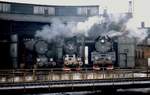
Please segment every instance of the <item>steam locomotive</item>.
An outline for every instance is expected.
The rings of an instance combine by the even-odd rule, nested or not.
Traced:
[[[79,50],[79,45],[77,43],[77,38],[75,37],[76,38],[66,39],[65,41],[64,50],[64,54],[63,58],[64,62],[64,70],[69,70],[73,69],[76,70],[80,70],[82,65],[83,65],[83,60],[82,62],[81,55],[80,57],[78,52]]]
[[[25,58],[23,58],[24,60],[23,64],[24,63],[28,66],[25,68],[33,68],[33,64],[36,68],[46,68],[53,67],[53,68],[57,65],[55,61],[54,62],[55,55],[55,51],[54,53],[55,49],[54,50],[55,46],[55,45],[52,44],[40,39],[24,39],[24,45],[25,49],[24,50],[24,54],[23,54]]]
[[[95,51],[91,52],[91,59],[93,63],[93,69],[96,70],[100,70],[102,66],[103,67],[106,69],[113,69],[114,65],[116,61],[116,50],[114,48],[114,44],[113,46],[114,42],[107,36],[100,36],[96,39],[95,44]]]
[[[85,48],[86,40],[78,41],[78,37],[74,37],[62,39],[61,41],[47,42],[45,40],[37,39],[28,40],[24,41],[25,48],[29,51],[28,53],[35,57],[30,58],[30,60],[36,60],[32,62],[36,65],[37,68],[56,68],[60,67],[64,70],[77,70],[77,71],[82,69],[85,63],[86,62],[90,64],[94,70],[100,70],[101,67],[105,67],[107,69],[113,69],[114,65],[116,61],[116,50],[115,50],[113,45],[114,43],[112,39],[107,36],[99,36],[98,38],[90,42],[94,42],[91,44],[96,46],[94,48],[89,45],[88,48],[92,50],[90,50],[86,51]],[[90,55],[87,58],[86,54]],[[88,61],[90,62],[87,62]]]

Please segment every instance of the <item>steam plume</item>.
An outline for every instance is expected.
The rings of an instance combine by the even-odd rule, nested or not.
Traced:
[[[107,15],[106,17],[98,16],[89,17],[86,21],[82,22],[74,23],[76,22],[69,22],[66,24],[60,20],[58,19],[53,19],[51,23],[51,25],[47,25],[42,28],[42,30],[40,30],[36,31],[36,33],[35,37],[39,37],[45,40],[51,41],[50,40],[54,39],[59,36],[65,37],[69,37],[77,35],[82,34],[86,36],[92,37],[96,37],[100,35],[107,35],[111,37],[120,36],[125,36],[130,37],[137,38],[138,41],[140,41],[144,40],[147,35],[148,35],[146,30],[144,29],[138,29],[134,22],[137,20],[131,19],[127,16],[129,15],[124,14],[122,15]]]

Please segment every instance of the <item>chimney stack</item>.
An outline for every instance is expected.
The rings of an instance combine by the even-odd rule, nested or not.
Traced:
[[[103,17],[107,17],[108,16],[107,9],[104,9],[103,12]]]
[[[133,5],[131,0],[129,2],[128,9],[129,7],[128,12],[129,13],[133,13],[133,10],[132,5]]]
[[[141,28],[145,28],[145,22],[143,20],[141,23]]]

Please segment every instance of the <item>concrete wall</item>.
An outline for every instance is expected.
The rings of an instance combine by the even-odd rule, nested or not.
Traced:
[[[121,68],[131,68],[135,66],[135,47],[136,47],[135,43],[135,39],[126,37],[121,37],[119,38],[118,39],[118,63]]]

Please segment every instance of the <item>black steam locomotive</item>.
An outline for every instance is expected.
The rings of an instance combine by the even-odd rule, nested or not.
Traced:
[[[61,39],[61,43],[60,41],[49,42],[39,39],[25,40],[24,42],[25,48],[30,56],[31,54],[32,56],[33,57],[28,60],[34,60],[33,62],[36,67],[41,68],[57,68],[61,67],[64,70],[80,70],[84,67],[85,67],[84,65],[88,63],[92,66],[94,70],[100,70],[101,67],[104,67],[108,69],[113,69],[114,65],[114,64],[116,61],[116,52],[113,45],[114,44],[112,39],[107,36],[99,36],[96,40],[92,41],[94,40],[90,41],[94,43],[91,44],[96,46],[94,48],[89,45],[90,46],[84,46],[86,45],[86,41],[85,39],[80,41],[78,41],[78,37],[74,37]],[[84,50],[86,49],[92,49],[90,50]],[[29,62],[23,62],[31,64]],[[89,48],[84,48],[87,47]],[[90,62],[87,62],[88,61]]]
[[[116,61],[116,50],[114,48],[114,42],[107,36],[100,36],[96,39],[95,44],[95,51],[91,52],[91,59],[93,63],[93,69],[96,70],[100,70],[101,67],[105,67],[105,69],[113,69],[114,65]]]
[[[24,54],[23,54],[25,58],[22,59],[25,59],[23,63],[25,63],[27,66],[27,68],[33,68],[33,66],[40,68],[55,67],[56,67],[57,64],[56,63],[54,60],[56,59],[54,59],[55,57],[55,45],[53,43],[49,43],[43,40],[39,39],[24,39],[24,44],[25,48],[24,50]]]
[[[64,70],[73,70],[71,69],[77,70],[81,70],[81,66],[83,65],[83,60],[82,62],[81,55],[80,57],[78,50],[79,52],[79,44],[77,42],[77,38],[75,37],[67,39],[65,41],[64,49],[63,47],[64,51],[63,60],[64,64],[63,67],[64,65]]]

